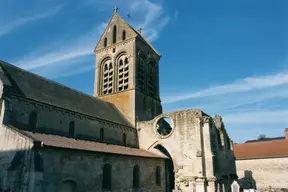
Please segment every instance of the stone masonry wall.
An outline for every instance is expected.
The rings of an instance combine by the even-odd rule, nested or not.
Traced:
[[[240,182],[244,180],[244,178],[248,178],[246,179],[252,178],[255,182],[257,188],[261,191],[270,187],[275,188],[284,188],[288,189],[288,157],[284,157],[282,158],[274,158],[260,159],[240,160],[236,160],[237,173],[239,178]]]
[[[29,182],[27,178],[28,178],[30,167],[30,162],[32,142],[15,131],[9,129],[2,125],[0,127],[0,191],[5,190],[10,190],[14,192],[21,192],[26,190]]]
[[[78,138],[91,140],[98,141],[100,140],[100,129],[104,127],[104,142],[114,144],[120,145],[124,145],[123,140],[123,133],[127,134],[126,135],[126,146],[136,147],[138,146],[137,131],[133,128],[131,128],[116,124],[111,122],[98,119],[92,119],[84,115],[74,113],[74,112],[55,107],[37,102],[20,98],[12,98],[8,105],[10,109],[5,111],[5,117],[4,122],[11,124],[20,129],[29,129],[28,125],[29,121],[29,116],[32,111],[35,111],[37,114],[37,127],[35,131],[56,134],[65,136],[69,136],[69,124],[71,121],[75,121],[75,134]]]
[[[77,186],[77,192],[98,192],[102,191],[102,169],[105,163],[110,163],[112,166],[112,192],[132,192],[133,180],[133,167],[138,164],[140,168],[140,186],[144,191],[151,192],[161,192],[165,191],[165,180],[164,159],[141,158],[137,157],[95,153],[56,149],[50,148],[45,148],[39,151],[44,162],[43,166],[44,170],[41,177],[36,178],[35,183],[36,184],[35,188],[42,192],[46,192],[57,191],[57,189],[64,180],[72,180],[76,182]],[[156,186],[156,166],[161,166],[161,186]]]

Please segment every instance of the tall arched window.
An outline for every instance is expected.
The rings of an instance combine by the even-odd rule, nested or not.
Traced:
[[[161,171],[160,166],[157,166],[156,169],[156,185],[160,186],[161,184]]]
[[[69,135],[70,137],[74,137],[75,135],[75,122],[74,121],[70,121],[69,126]]]
[[[107,38],[105,36],[104,41],[104,47],[108,46],[107,45]]]
[[[112,63],[111,59],[106,59],[102,65],[102,94],[109,94],[113,92],[114,73],[114,67]]]
[[[133,169],[133,188],[139,188],[140,186],[140,169],[138,165],[135,165]]]
[[[126,145],[126,141],[127,137],[126,139],[126,133],[123,133],[123,144]]]
[[[140,56],[138,60],[137,71],[137,79],[138,87],[140,91],[144,92],[145,82],[145,60],[146,60],[144,56]]]
[[[149,95],[154,96],[155,90],[155,75],[154,66],[152,62],[148,64],[149,68],[148,81],[148,87],[147,85],[148,93]]]
[[[29,118],[29,129],[31,130],[35,130],[37,126],[37,113],[34,111],[30,113]]]
[[[99,138],[100,136],[100,141],[103,142],[104,140],[104,129],[102,128],[101,127],[100,132],[99,136],[100,134]]]
[[[113,43],[116,43],[117,37],[117,29],[116,25],[114,25],[113,30]]]
[[[123,30],[122,35],[122,40],[125,40],[126,38],[126,32],[127,31]]]
[[[111,190],[111,168],[112,168],[111,164],[106,163],[103,168],[103,173],[102,188],[104,190]]]
[[[76,192],[76,186],[77,186],[75,181],[70,180],[62,182],[60,188],[60,192]]]
[[[126,55],[122,55],[118,60],[118,91],[120,91],[127,90],[129,86],[129,61]]]

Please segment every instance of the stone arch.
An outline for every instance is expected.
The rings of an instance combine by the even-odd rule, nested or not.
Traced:
[[[57,191],[62,192],[76,192],[77,188],[77,183],[73,180],[64,180],[66,181],[62,181],[59,187],[59,190]]]
[[[171,154],[164,146],[158,143],[152,148],[154,148],[156,149],[168,157],[169,159],[168,158],[165,162],[165,166],[166,178],[165,177],[166,182],[165,187],[166,185],[166,192],[172,192],[172,191],[175,187],[175,173],[174,175],[175,167],[175,163]]]
[[[101,88],[101,95],[104,95],[109,94],[113,92],[114,83],[115,81],[114,77],[115,69],[114,64],[111,57],[105,57],[101,62],[100,68],[101,76],[100,74],[101,79],[99,83]]]
[[[115,57],[116,69],[117,73],[117,78],[116,83],[117,81],[116,88],[117,86],[117,91],[123,91],[128,89],[129,87],[129,73],[130,63],[128,55],[126,51],[122,51]]]

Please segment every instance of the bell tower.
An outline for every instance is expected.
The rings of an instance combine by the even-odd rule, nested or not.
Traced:
[[[159,61],[161,56],[141,34],[141,30],[137,31],[135,30],[118,15],[117,8],[115,8],[112,17],[98,42],[94,51],[96,56],[96,62],[94,90],[94,96],[106,101],[114,104],[130,122],[131,124],[135,126],[136,121],[141,121],[150,120],[162,113],[162,109],[159,92]]]

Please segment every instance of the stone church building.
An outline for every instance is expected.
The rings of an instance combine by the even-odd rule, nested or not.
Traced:
[[[159,91],[159,61],[161,56],[141,34],[141,31],[136,31],[120,17],[115,9],[112,17],[95,48],[96,62],[94,96],[88,95],[34,74],[2,61],[0,63],[0,95],[1,99],[0,130],[0,192],[100,192],[104,191],[123,192],[135,192],[141,189],[145,192],[170,192],[174,189],[179,189],[183,192],[221,192],[230,191],[230,184],[237,178],[233,148],[233,144],[226,131],[221,117],[215,115],[214,119],[199,109],[191,109],[163,114]]]

